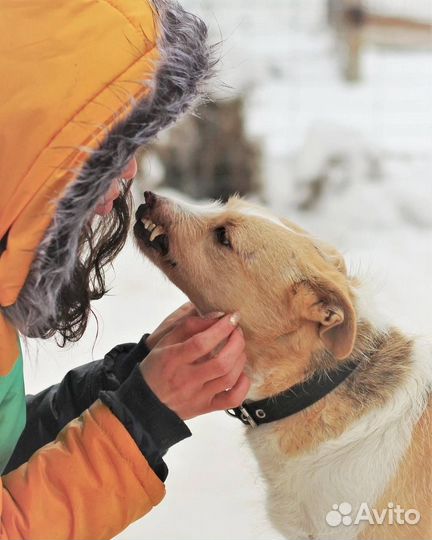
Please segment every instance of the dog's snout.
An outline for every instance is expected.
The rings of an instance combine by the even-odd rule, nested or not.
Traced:
[[[147,205],[150,209],[153,209],[156,203],[157,197],[153,192],[149,191],[145,191],[144,194],[145,201]]]
[[[156,194],[150,191],[145,191],[144,193],[145,203],[140,205],[137,210],[135,214],[136,220],[141,220],[144,218],[149,216],[151,212],[156,208],[156,204],[159,199]]]
[[[146,205],[145,204],[141,204],[137,209],[135,213],[135,218],[138,222],[139,221],[146,215],[147,211]]]

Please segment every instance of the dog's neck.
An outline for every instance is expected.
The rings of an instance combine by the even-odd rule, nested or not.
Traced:
[[[327,351],[319,337],[317,322],[301,321],[290,321],[291,328],[271,337],[255,335],[253,331],[248,332],[246,336],[246,351],[248,359],[248,370],[252,383],[248,398],[253,400],[257,400],[277,394],[305,380],[318,370],[330,371],[337,368],[341,361],[336,359]],[[373,296],[357,278],[351,276],[349,283],[352,290],[352,298],[357,322],[356,340],[352,355],[343,361],[350,362],[353,355],[363,354],[367,353],[369,336],[384,332],[389,326],[375,305]]]
[[[317,339],[312,339],[313,329],[306,327],[268,341],[256,340],[252,337],[247,339],[246,351],[248,359],[248,373],[251,377],[252,383],[248,398],[256,400],[277,394],[302,381],[311,374],[312,360],[317,350],[315,343]]]
[[[403,382],[412,364],[412,341],[395,328],[380,328],[361,318],[357,325],[357,337],[352,355],[342,362],[358,362],[358,366],[353,374],[355,384],[344,382],[332,392],[311,406],[292,416],[274,423],[275,426],[282,425],[289,427],[285,432],[283,446],[286,453],[295,454],[306,449],[314,447],[325,440],[338,436],[354,421],[372,408],[382,405]],[[252,386],[248,395],[249,399],[256,400],[276,394],[304,380],[317,371],[327,372],[337,367],[338,361],[324,349],[313,346],[305,347],[306,343],[314,343],[307,332],[293,334],[264,345],[250,339],[247,348]]]

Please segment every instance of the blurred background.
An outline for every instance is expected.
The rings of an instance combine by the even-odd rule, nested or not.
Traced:
[[[210,27],[211,42],[220,42],[218,72],[210,92],[213,100],[160,137],[159,141],[140,155],[141,170],[134,186],[137,202],[142,199],[142,190],[150,189],[196,199],[224,198],[237,191],[272,208],[277,214],[286,216],[334,245],[345,254],[351,270],[369,283],[379,302],[407,331],[432,334],[432,288],[430,283],[432,253],[432,0],[183,0],[184,7],[202,16]],[[194,436],[171,450],[166,459],[171,471],[164,503],[119,536],[122,540],[157,539],[164,540],[271,539],[280,538],[268,523],[265,512],[265,493],[252,455],[244,440],[243,426],[220,412],[188,422]],[[27,362],[27,388],[31,393],[58,381],[71,367],[100,357],[117,343],[138,340],[142,333],[150,331],[185,299],[164,277],[137,253],[131,242],[127,245],[113,269],[111,294],[94,305],[100,324],[92,322],[82,342],[64,352],[49,343],[28,343],[31,355]]]

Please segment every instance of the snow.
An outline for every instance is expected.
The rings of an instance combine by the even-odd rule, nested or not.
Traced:
[[[367,0],[363,3],[365,8],[374,13],[390,16],[401,17],[405,17],[414,20],[420,20],[428,22],[432,21],[432,7],[429,0],[415,0],[415,2],[407,2],[404,0]]]
[[[321,0],[272,0],[267,2],[247,0],[185,0],[185,5],[202,13],[211,26],[213,39],[224,36],[222,64],[216,91],[225,94],[247,93],[247,124],[250,135],[261,142],[264,150],[263,194],[268,205],[339,248],[346,255],[352,269],[362,275],[376,292],[379,303],[408,331],[432,334],[430,273],[432,265],[432,191],[430,173],[432,166],[432,65],[430,53],[368,50],[364,58],[364,79],[357,85],[346,85],[339,77],[332,36],[324,27],[325,3]],[[170,471],[164,503],[117,537],[123,540],[154,539],[249,539],[280,538],[267,521],[265,510],[265,492],[253,457],[243,439],[243,425],[220,412],[188,422],[194,436],[171,449],[166,458]],[[182,294],[128,244],[116,262],[111,294],[94,305],[100,321],[97,337],[94,321],[79,344],[65,351],[57,349],[52,343],[30,343],[26,361],[26,383],[28,392],[35,392],[58,381],[70,368],[101,356],[117,343],[137,340],[143,332],[151,331],[161,320],[185,300]],[[322,173],[327,178],[322,196],[308,212],[297,208],[314,179]]]

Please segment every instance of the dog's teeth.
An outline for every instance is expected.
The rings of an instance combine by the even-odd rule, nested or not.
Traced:
[[[150,232],[151,233],[150,240],[151,241],[152,241],[158,236],[163,233],[163,229],[162,227],[157,225],[150,220],[148,219],[142,219],[142,222],[146,230]]]
[[[157,237],[164,233],[164,231],[162,227],[160,226],[156,226],[153,230],[150,236],[150,241],[152,241]]]

